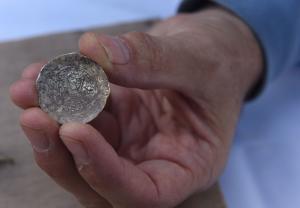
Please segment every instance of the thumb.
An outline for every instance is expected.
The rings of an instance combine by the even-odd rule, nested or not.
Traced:
[[[113,37],[105,35],[96,35],[92,33],[87,33],[82,36],[79,42],[80,52],[91,58],[104,68],[108,75],[111,82],[127,87],[147,89],[164,88],[175,88],[180,82],[182,78],[180,71],[180,67],[176,66],[178,62],[180,48],[176,44],[172,44],[171,38],[154,36],[145,33],[133,32],[117,37]]]

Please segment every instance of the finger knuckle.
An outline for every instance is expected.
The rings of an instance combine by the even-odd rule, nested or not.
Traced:
[[[131,32],[124,35],[124,37],[125,37],[129,40],[130,40],[134,42],[147,44],[152,41],[150,40],[152,39],[151,36],[146,33],[142,32]]]
[[[150,70],[156,69],[160,67],[162,62],[162,47],[156,39],[156,38],[146,33],[142,32],[132,32],[123,36],[123,37],[128,44],[128,45],[130,49],[132,58],[134,59],[133,61],[139,65],[143,65],[143,68],[147,68]]]
[[[83,176],[88,183],[90,187],[91,187],[96,190],[98,190],[102,187],[104,187],[104,185],[99,178],[96,173],[91,166],[87,165],[82,165],[84,166],[77,167],[79,172],[81,176]]]
[[[175,16],[173,16],[171,17],[166,20],[170,23],[169,24],[175,25],[185,23],[188,19],[189,17],[190,19],[190,15],[184,14],[179,14]]]

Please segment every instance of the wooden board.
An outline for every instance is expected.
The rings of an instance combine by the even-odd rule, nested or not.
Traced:
[[[0,142],[0,158],[7,156],[14,159],[14,165],[10,161],[7,165],[0,161],[0,208],[15,208],[19,207],[30,208],[79,208],[79,205],[73,197],[61,189],[45,175],[42,171],[38,169],[33,160],[31,149],[27,142],[18,125],[18,117],[20,110],[13,105],[9,99],[8,90],[11,83],[19,78],[24,67],[33,62],[45,60],[60,54],[77,50],[77,45],[78,39],[84,31],[77,31],[68,33],[52,35],[20,41],[4,43],[0,43]],[[225,208],[222,195],[217,185],[209,191],[195,195],[181,205],[180,208]],[[152,25],[152,21],[141,22],[98,29],[91,29],[94,31],[113,35],[130,31],[144,31]]]

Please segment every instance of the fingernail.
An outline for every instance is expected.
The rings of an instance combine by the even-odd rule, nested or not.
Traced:
[[[28,138],[33,148],[36,152],[44,152],[48,151],[50,146],[50,142],[48,138],[47,137],[46,133],[41,130],[36,130],[28,129],[28,134],[29,132]]]
[[[104,39],[107,39],[107,41],[103,41],[102,44],[110,60],[113,64],[126,64],[129,62],[130,56],[130,52],[128,47],[126,43],[120,38],[119,37],[103,36]]]
[[[71,138],[65,136],[61,136],[64,143],[68,149],[72,154],[75,161],[77,165],[77,166],[81,167],[80,166],[88,164],[90,161],[89,156],[84,146],[81,142]]]
[[[100,44],[96,35],[92,33],[89,33],[84,36],[86,38],[82,39],[84,40],[83,46],[84,44],[84,48],[88,49],[89,53],[92,53],[94,59],[99,61],[101,62],[101,66],[105,68],[105,69],[109,68],[108,69],[112,67],[112,64],[104,46]],[[105,55],[106,52],[106,57]]]

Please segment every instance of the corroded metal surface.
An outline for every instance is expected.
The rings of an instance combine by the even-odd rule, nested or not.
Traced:
[[[36,82],[39,100],[39,104],[42,110],[46,112],[54,119],[60,123],[74,122],[85,123],[89,122],[95,118],[103,109],[110,92],[109,83],[107,77],[101,67],[88,58],[78,53],[71,53],[62,55],[55,58],[45,65],[42,69],[38,77]]]

